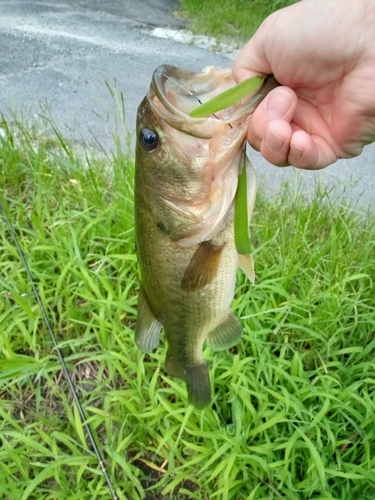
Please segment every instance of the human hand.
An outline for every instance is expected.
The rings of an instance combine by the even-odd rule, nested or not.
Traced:
[[[254,112],[249,124],[248,142],[270,162],[279,166],[293,165],[299,168],[310,169],[324,168],[340,158],[347,158],[359,155],[365,145],[375,141],[375,2],[371,0],[358,0],[354,2],[338,0],[303,0],[293,5],[275,12],[264,21],[258,30],[237,56],[232,68],[234,79],[239,82],[255,75],[265,75],[273,73],[282,86],[270,92]]]

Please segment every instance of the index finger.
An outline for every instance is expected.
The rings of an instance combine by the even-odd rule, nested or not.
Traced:
[[[265,28],[266,22],[265,20],[253,36],[240,51],[235,60],[232,67],[232,73],[236,82],[240,82],[251,77],[258,75],[266,76],[273,73],[270,63],[266,57],[264,47],[265,47],[266,27]]]

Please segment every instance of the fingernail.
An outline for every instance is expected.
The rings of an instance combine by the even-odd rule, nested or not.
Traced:
[[[300,158],[303,154],[303,149],[296,144],[292,141],[291,140],[290,147],[290,154],[291,154],[297,158]]]
[[[265,143],[266,147],[272,151],[276,152],[280,150],[284,144],[285,140],[281,135],[279,135],[276,131],[268,129],[265,136]]]
[[[269,118],[273,120],[282,118],[287,112],[291,106],[293,101],[290,95],[286,91],[282,90],[276,90],[271,93],[270,97],[267,104],[267,111]]]

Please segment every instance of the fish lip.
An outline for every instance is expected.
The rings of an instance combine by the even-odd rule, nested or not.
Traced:
[[[185,113],[171,103],[166,94],[166,81],[171,80],[181,87],[181,90],[185,90],[186,95],[190,95],[195,94],[194,91],[187,88],[189,82],[190,86],[194,80],[202,76],[203,72],[192,71],[167,64],[162,64],[156,68],[152,77],[152,85],[156,95],[162,103],[165,109],[174,116],[182,118],[191,122],[201,122],[207,118],[192,118],[189,114]],[[199,104],[199,100],[197,98],[197,105]]]

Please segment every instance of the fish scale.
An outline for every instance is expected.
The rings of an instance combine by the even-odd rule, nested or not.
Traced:
[[[239,173],[244,164],[243,155],[248,120],[256,105],[266,93],[261,91],[239,103],[220,115],[199,119],[189,117],[189,111],[195,107],[199,89],[203,88],[205,100],[234,84],[230,70],[210,67],[198,74],[165,65],[155,71],[148,94],[138,107],[135,186],[135,230],[137,253],[141,278],[135,339],[138,347],[146,353],[157,347],[162,327],[167,341],[166,370],[168,374],[183,379],[187,384],[189,402],[200,408],[206,406],[212,400],[208,369],[202,353],[205,342],[212,350],[223,350],[237,344],[242,334],[242,327],[230,308],[234,296],[237,267],[241,267],[252,281],[254,277],[253,262],[250,255],[238,256],[234,240],[234,201]],[[253,207],[255,192],[255,177],[251,164],[246,162],[250,211]]]

